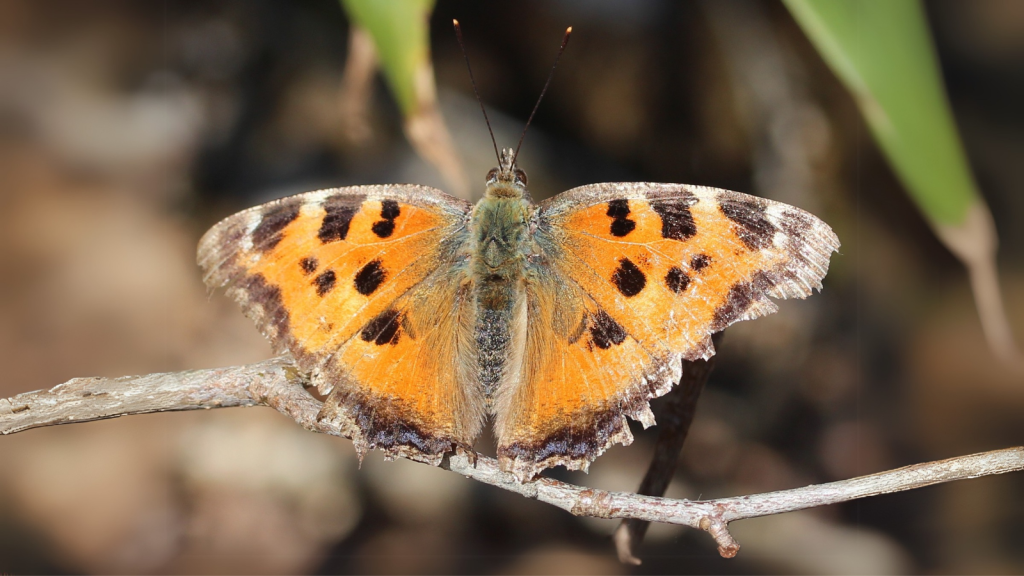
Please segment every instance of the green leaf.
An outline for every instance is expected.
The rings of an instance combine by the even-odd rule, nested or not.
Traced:
[[[415,113],[418,105],[416,86],[417,75],[429,70],[429,19],[435,0],[341,0],[341,4],[353,23],[369,31],[374,40],[385,77],[404,115],[409,116]]]
[[[923,213],[936,225],[961,225],[971,204],[982,202],[962,148],[944,89],[928,24],[921,4],[916,0],[782,0],[826,61],[853,94],[875,138],[896,173]]]

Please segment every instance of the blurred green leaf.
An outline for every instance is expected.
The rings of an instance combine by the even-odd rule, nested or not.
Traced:
[[[408,116],[415,113],[418,105],[416,87],[417,73],[421,73],[429,63],[429,19],[435,0],[341,0],[341,4],[353,22],[367,30],[374,39],[385,77],[404,115]]]
[[[1016,346],[1002,301],[995,258],[998,241],[991,215],[973,180],[946,96],[926,16],[919,0],[782,0],[823,57],[854,96],[874,136],[904,186],[932,224],[938,238],[967,266],[983,330],[994,353],[1012,368],[1024,372],[1024,359]]]
[[[919,0],[782,0],[826,61],[853,94],[876,140],[888,158],[896,173],[927,218],[937,225],[961,225],[971,204],[981,201],[961,145],[944,89],[925,14]]]
[[[366,33],[371,37],[381,69],[404,117],[404,129],[407,139],[420,156],[435,166],[451,187],[451,192],[460,197],[469,198],[469,186],[461,160],[438,106],[433,68],[430,59],[429,20],[435,0],[341,0],[341,4],[351,19],[353,40]],[[365,64],[374,58],[365,54],[368,58]]]

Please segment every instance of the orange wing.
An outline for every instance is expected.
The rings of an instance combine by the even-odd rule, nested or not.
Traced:
[[[483,417],[483,399],[472,371],[462,367],[472,366],[472,304],[464,281],[469,204],[422,185],[355,187],[314,192],[282,199],[235,214],[213,227],[200,242],[198,258],[210,287],[225,287],[280,352],[289,351],[323,393],[331,392],[320,418],[342,415],[356,427],[346,430],[360,452],[379,447],[390,456],[404,456],[436,463],[455,446],[469,446],[479,431]]]
[[[648,426],[655,423],[647,401],[667,392],[680,378],[682,359],[709,358],[714,352],[709,336],[735,322],[774,312],[777,308],[768,298],[807,297],[820,284],[838,240],[826,224],[801,209],[735,192],[675,184],[624,183],[591,185],[568,191],[540,205],[536,220],[536,239],[540,256],[527,281],[527,351],[522,379],[499,394],[498,415],[499,454],[505,467],[525,479],[548,467],[561,464],[574,469],[584,468],[612,444],[633,441],[624,417],[628,415]]]

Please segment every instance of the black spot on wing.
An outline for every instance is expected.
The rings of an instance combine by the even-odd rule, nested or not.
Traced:
[[[606,214],[613,219],[610,228],[610,233],[617,237],[624,237],[633,231],[636,227],[636,222],[627,218],[631,211],[629,207],[628,199],[617,199],[609,202]]]
[[[616,199],[608,202],[607,216],[617,219],[626,217],[630,214],[630,210],[627,199]]]
[[[393,200],[383,200],[382,203],[381,214],[381,218],[387,220],[393,220],[399,216],[401,212],[399,204]]]
[[[333,289],[336,283],[336,275],[334,271],[329,269],[320,274],[314,279],[314,283],[318,296],[323,297]]]
[[[616,199],[608,202],[608,208],[606,214],[613,219],[610,228],[610,232],[613,236],[620,237],[624,237],[633,231],[636,227],[636,222],[627,218],[630,213],[630,208],[626,199]]]
[[[318,268],[319,264],[317,258],[310,256],[312,257],[306,257],[300,260],[299,264],[302,271],[305,275],[311,274],[313,272]]]
[[[686,240],[694,236],[697,231],[695,223],[689,208],[697,199],[691,195],[685,198],[651,201],[651,207],[659,216],[662,222],[662,237],[667,239]]]
[[[611,279],[617,288],[624,296],[631,297],[640,293],[644,288],[646,284],[646,277],[642,271],[631,261],[627,258],[622,258],[619,263],[619,267],[613,273]]]
[[[371,228],[375,235],[382,239],[390,237],[393,233],[395,228],[395,224],[394,220],[399,216],[401,211],[398,203],[393,200],[383,200],[381,210],[381,220],[374,223]]]
[[[395,224],[393,220],[381,220],[376,222],[372,225],[371,230],[380,238],[387,238],[391,236],[395,228]]]
[[[610,229],[611,234],[617,237],[624,237],[633,231],[636,227],[635,221],[627,219],[617,219],[612,222]]]
[[[352,219],[359,210],[363,199],[362,197],[329,198],[324,206],[326,214],[318,232],[318,237],[322,243],[338,241],[346,239]]]
[[[666,275],[665,280],[666,286],[675,293],[678,294],[686,290],[690,282],[690,277],[678,267],[672,267]]]
[[[603,349],[607,349],[614,345],[620,345],[625,339],[627,335],[625,329],[612,318],[603,310],[599,310],[592,318],[592,323],[590,327],[590,331],[593,343],[597,347]]]
[[[299,216],[301,206],[299,202],[290,202],[275,206],[263,214],[261,220],[252,233],[253,247],[262,252],[272,250],[283,238],[282,233],[284,228]]]
[[[734,223],[737,234],[745,246],[751,250],[757,250],[769,247],[772,243],[774,235],[777,229],[766,217],[767,204],[762,200],[752,197],[748,200],[740,200],[719,196],[719,210],[730,220]]]
[[[694,272],[699,272],[709,266],[711,261],[711,257],[705,254],[697,254],[692,257],[690,263],[690,267]]]
[[[400,338],[401,313],[394,309],[390,309],[383,312],[369,321],[364,327],[360,333],[361,339],[367,342],[373,341],[376,345],[380,346],[386,344],[397,344]]]
[[[385,280],[386,274],[382,266],[380,260],[373,260],[367,264],[356,274],[354,282],[356,290],[361,294],[365,296],[371,295],[381,284]]]

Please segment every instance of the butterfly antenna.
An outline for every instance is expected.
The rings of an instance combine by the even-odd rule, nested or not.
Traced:
[[[556,68],[559,60],[567,45],[573,28],[571,26],[566,29],[565,34],[546,82],[530,115],[527,121],[518,144],[514,155],[512,164],[514,165],[517,158],[521,146],[528,128],[549,86]]]
[[[499,166],[501,163],[501,159],[491,125],[481,98],[478,91],[464,44],[462,36],[460,24],[457,19],[453,19],[453,24],[458,42],[465,59],[473,90],[482,112],[490,135]]]

